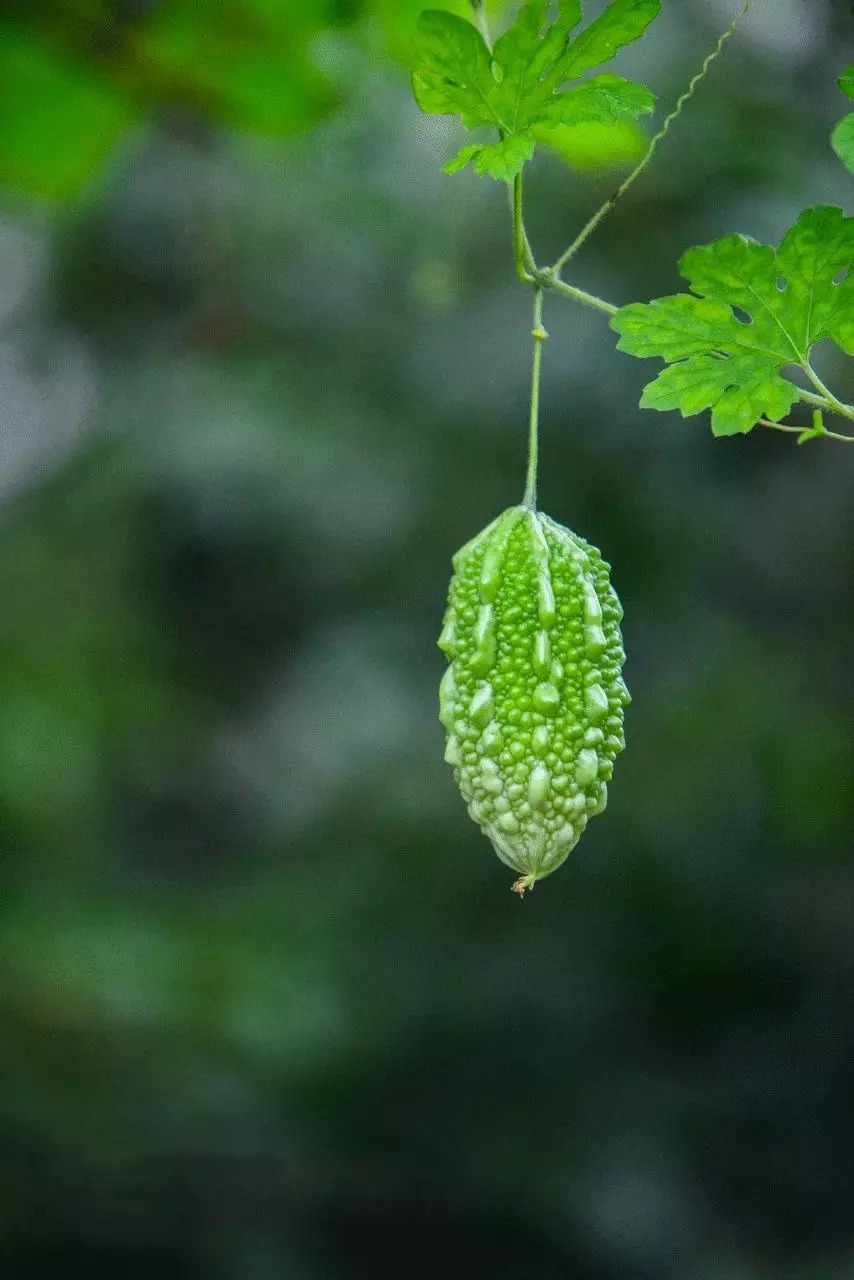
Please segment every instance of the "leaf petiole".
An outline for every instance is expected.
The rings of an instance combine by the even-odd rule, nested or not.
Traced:
[[[839,400],[826,386],[813,369],[807,355],[802,362],[802,366],[807,377],[819,393],[822,400],[821,407],[829,408],[841,416],[854,421],[854,407]],[[808,393],[803,393],[805,399],[813,399]]]
[[[518,173],[513,181],[511,199],[513,214],[513,232],[515,261],[518,275],[526,283],[536,283],[539,273],[525,227],[523,212],[523,183],[522,174]]]
[[[814,417],[812,427],[804,429],[795,426],[773,422],[764,418],[760,418],[756,425],[783,433],[793,434],[797,436],[796,444],[802,444],[817,438],[825,438],[841,442],[854,443],[854,437],[827,430],[822,423],[817,426],[817,418],[822,417],[819,410]]]
[[[613,304],[554,276],[551,272],[540,272],[537,281],[543,288],[550,288],[563,295],[609,316],[615,315],[619,308]]]

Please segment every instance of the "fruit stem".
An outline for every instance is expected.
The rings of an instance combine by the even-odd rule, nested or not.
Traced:
[[[549,335],[543,326],[543,289],[538,285],[534,291],[534,310],[532,334],[534,341],[534,347],[530,406],[528,464],[525,491],[523,497],[522,504],[532,510],[536,509],[539,437],[539,412],[542,348]]]

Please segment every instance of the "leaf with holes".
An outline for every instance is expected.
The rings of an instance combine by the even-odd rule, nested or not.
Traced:
[[[611,325],[621,336],[618,348],[641,358],[660,356],[670,365],[645,390],[641,406],[660,410],[679,409],[685,418],[711,408],[713,430],[717,436],[749,431],[762,416],[779,422],[799,397],[799,389],[782,374],[788,366],[804,366],[815,343],[830,338],[843,352],[854,355],[854,279],[848,274],[854,259],[854,220],[835,207],[820,206],[804,210],[777,250],[737,234],[685,252],[679,267],[693,292],[624,307],[612,318]]]
[[[590,69],[610,60],[621,46],[639,38],[660,10],[660,0],[617,0],[573,40],[571,34],[582,18],[581,0],[562,0],[554,17],[549,0],[528,0],[516,21],[490,51],[476,28],[464,19],[444,11],[423,12],[418,24],[413,89],[416,100],[425,113],[459,115],[465,128],[489,127],[500,132],[500,142],[465,147],[444,169],[455,173],[473,159],[476,171],[509,182],[534,154],[538,129],[593,123],[610,125],[650,113],[655,97],[648,88],[612,74],[600,74],[573,88],[566,85]]]

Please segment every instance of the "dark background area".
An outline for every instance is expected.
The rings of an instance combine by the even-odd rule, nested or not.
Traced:
[[[387,1276],[548,1280],[839,1280],[854,1275],[854,857],[852,459],[841,444],[796,445],[771,433],[715,442],[706,423],[634,408],[655,366],[620,354],[602,316],[547,298],[541,506],[602,548],[623,601],[632,707],[607,809],[562,869],[522,902],[457,795],[435,713],[442,657],[435,647],[453,551],[522,493],[528,393],[530,300],[513,275],[506,199],[499,184],[439,172],[461,139],[455,124],[419,115],[403,67],[418,4],[384,0],[5,4],[0,21],[0,1267],[9,1280],[58,1274],[176,1280],[352,1280]],[[827,146],[828,131],[847,106],[834,81],[851,56],[854,23],[848,3],[761,0],[642,181],[579,258],[569,279],[620,304],[676,291],[681,250],[737,230],[776,243],[806,203],[849,201],[850,179]],[[663,17],[617,69],[648,81],[669,106],[734,12],[724,0],[665,0]],[[542,261],[557,254],[614,186],[615,171],[581,172],[543,155],[528,178],[530,229]],[[850,400],[851,371],[826,356],[819,367]]]

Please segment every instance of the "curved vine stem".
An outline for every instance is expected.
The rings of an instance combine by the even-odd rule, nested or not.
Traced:
[[[642,159],[616,191],[594,214],[569,247],[557,260],[549,273],[558,278],[562,269],[649,166],[657,150],[707,74],[711,65],[720,55],[726,43],[735,32],[749,9],[751,0],[744,0],[743,7],[720,37],[715,47],[705,59],[699,72],[694,76],[657,133],[651,141]]]
[[[749,10],[751,0],[744,0],[743,6],[704,61],[700,70],[692,79],[648,147],[642,159],[617,190],[592,216],[569,247],[550,268],[540,270],[537,266],[524,224],[523,203],[523,182],[521,172],[514,180],[511,195],[514,232],[514,249],[517,273],[522,280],[540,289],[551,289],[611,316],[620,309],[605,300],[561,280],[561,271],[650,164],[657,150],[707,74],[712,64],[720,55],[726,43],[730,39]],[[470,0],[479,27],[487,44],[491,48],[488,24],[483,0]],[[828,395],[816,402],[827,408],[834,398]]]
[[[825,430],[825,431],[821,433],[821,437],[831,439],[838,442],[854,443],[854,436],[850,436],[840,433]]]
[[[562,269],[650,164],[661,144],[749,10],[751,0],[744,0],[743,6],[705,60],[651,141],[642,159],[617,190],[595,213],[568,248],[551,267],[542,270],[537,266],[524,221],[524,194],[522,173],[517,174],[510,189],[515,266],[519,278],[534,288],[534,310],[532,334],[534,341],[529,428],[528,461],[523,505],[532,509],[536,507],[539,442],[539,404],[543,345],[549,336],[543,325],[543,294],[548,288],[611,317],[619,311],[618,306],[560,279]],[[798,387],[800,399],[820,410],[833,412],[854,422],[854,407],[838,399],[816,373],[805,355],[801,367],[816,391]],[[822,425],[810,434],[808,429],[760,418],[755,425],[806,439],[822,437],[845,443],[854,443],[854,436],[828,430]],[[488,48],[493,48],[484,0],[470,0],[476,24]]]

